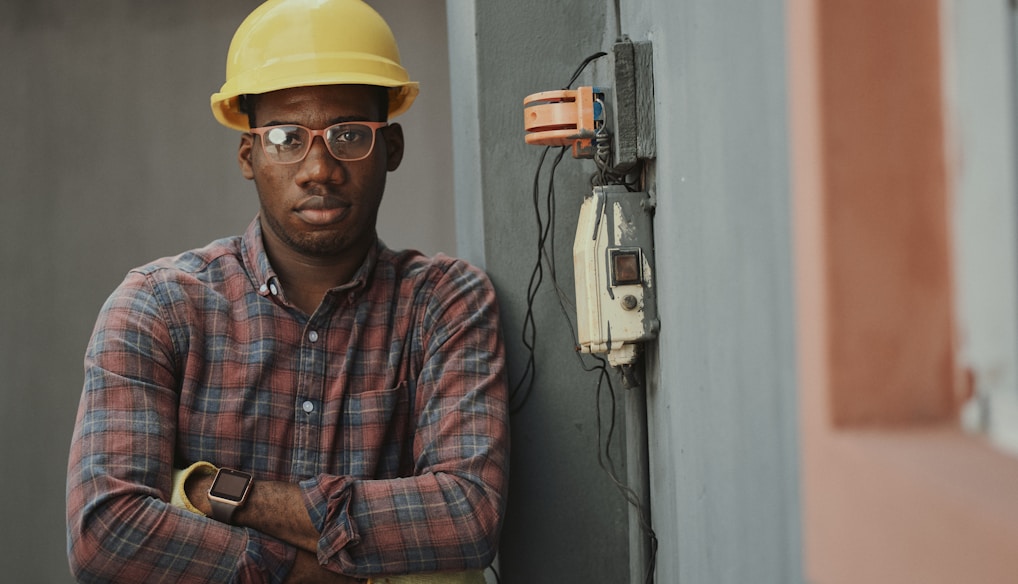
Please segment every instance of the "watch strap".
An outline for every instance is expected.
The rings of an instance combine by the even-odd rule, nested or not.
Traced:
[[[239,507],[239,505],[216,500],[210,499],[213,519],[226,524],[232,524],[233,515]]]

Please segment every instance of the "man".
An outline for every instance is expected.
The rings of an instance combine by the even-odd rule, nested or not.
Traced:
[[[402,68],[394,39],[384,21],[360,0],[270,0],[255,10],[239,28],[230,49],[226,83],[211,101],[220,122],[243,131],[238,156],[242,174],[255,183],[261,211],[244,234],[133,270],[103,306],[87,351],[85,381],[70,454],[68,477],[68,540],[71,569],[82,582],[385,582],[394,574],[435,574],[429,582],[475,581],[494,556],[504,507],[508,467],[508,429],[503,350],[493,289],[482,272],[457,259],[388,250],[376,236],[375,225],[387,173],[398,168],[405,148],[401,127],[386,120],[408,108],[418,90]]]

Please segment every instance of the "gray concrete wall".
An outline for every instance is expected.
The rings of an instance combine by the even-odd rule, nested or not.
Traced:
[[[208,97],[222,85],[227,46],[237,25],[259,2],[252,0],[182,0],[177,2],[4,0],[0,5],[0,108],[7,115],[0,143],[0,267],[7,276],[6,300],[0,307],[0,440],[5,446],[0,457],[0,582],[49,583],[70,582],[64,550],[64,480],[69,442],[82,379],[82,354],[101,303],[130,267],[242,231],[258,209],[254,188],[240,177],[236,164],[237,133],[218,126],[209,112]],[[408,151],[401,169],[391,176],[378,231],[391,246],[454,252],[449,92],[444,3],[440,0],[416,1],[376,0],[369,2],[388,18],[400,42],[406,66],[422,85],[421,98],[404,118]]]
[[[472,175],[459,180],[481,186],[481,202],[463,199],[474,194],[457,192],[458,203],[483,218],[485,259],[505,309],[513,372],[519,377],[525,353],[519,338],[526,307],[527,281],[537,248],[530,187],[540,149],[523,145],[522,100],[529,93],[560,88],[583,57],[610,46],[619,32],[654,44],[658,159],[649,168],[658,203],[655,225],[661,337],[649,346],[648,430],[652,518],[659,541],[657,583],[792,583],[802,581],[790,221],[790,197],[783,1],[609,0],[600,5],[578,1],[503,3],[449,2],[451,33],[464,46],[477,38],[473,54],[453,53],[453,69],[477,70],[476,85],[453,88],[454,120],[467,130],[468,144],[456,143],[457,167]],[[513,480],[502,557],[503,582],[635,582],[630,573],[625,506],[598,467],[594,397],[596,380],[576,364],[571,338],[546,279],[534,307],[538,329],[537,381],[533,397],[513,420]],[[567,158],[557,174],[556,254],[565,291],[571,295],[571,245],[577,209],[593,166]],[[580,84],[606,83],[606,72],[597,66]]]
[[[473,229],[460,224],[461,248],[483,252],[482,262],[493,278],[504,313],[504,327],[510,350],[511,382],[520,381],[528,353],[521,339],[525,316],[528,284],[537,256],[538,227],[536,223],[532,185],[542,148],[524,144],[522,101],[530,93],[563,87],[581,60],[601,48],[600,32],[605,24],[604,7],[581,0],[549,2],[448,2],[453,94],[457,204],[464,217],[473,217]],[[549,269],[545,269],[543,286],[533,306],[537,335],[537,375],[531,396],[512,418],[513,446],[509,507],[500,553],[502,582],[623,582],[628,580],[628,550],[625,503],[597,462],[598,441],[595,402],[597,377],[582,370],[573,349],[574,341],[552,288]],[[589,170],[567,156],[556,174],[555,254],[561,286],[572,296],[571,248],[579,204],[587,187]],[[614,455],[622,463],[622,428],[616,428]],[[540,187],[543,213],[548,169],[553,161],[549,155]]]
[[[751,2],[731,0],[623,1],[622,31],[654,42],[658,134],[656,242],[662,330],[652,361],[652,383],[648,401],[653,515],[662,550],[658,559],[658,582],[727,584],[756,583],[782,584],[802,582],[799,495],[795,352],[790,219],[789,150],[785,53],[785,3],[780,0]]]

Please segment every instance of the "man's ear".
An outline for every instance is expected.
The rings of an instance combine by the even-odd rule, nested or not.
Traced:
[[[386,145],[386,167],[389,172],[395,171],[399,166],[403,158],[405,142],[402,127],[397,123],[393,123],[381,129]]]
[[[253,135],[246,132],[242,134],[240,144],[238,150],[238,161],[242,175],[245,178],[250,180],[254,178],[253,164],[252,160],[253,152]]]

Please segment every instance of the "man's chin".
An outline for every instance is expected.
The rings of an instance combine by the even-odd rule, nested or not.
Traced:
[[[296,251],[304,255],[312,257],[325,258],[341,256],[348,252],[348,243],[342,237],[333,235],[321,234],[316,234],[319,236],[306,237],[291,242],[291,247]]]

